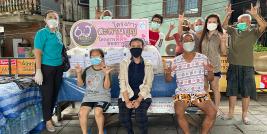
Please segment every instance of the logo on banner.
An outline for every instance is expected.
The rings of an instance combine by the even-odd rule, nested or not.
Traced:
[[[87,22],[82,21],[82,22],[76,24],[72,30],[71,33],[71,35],[76,44],[80,45],[81,46],[89,46],[93,44],[96,40],[97,36],[97,33],[95,27],[91,24]]]

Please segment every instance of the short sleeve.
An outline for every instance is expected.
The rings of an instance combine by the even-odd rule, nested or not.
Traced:
[[[38,49],[42,51],[43,51],[45,43],[45,37],[43,35],[42,31],[38,31],[35,36],[34,41],[34,48]]]
[[[230,26],[228,26],[227,29],[226,29],[228,34],[231,35],[236,31],[236,29]]]
[[[179,33],[175,33],[174,35],[173,33],[173,36],[177,43],[178,42],[180,41],[180,34]]]

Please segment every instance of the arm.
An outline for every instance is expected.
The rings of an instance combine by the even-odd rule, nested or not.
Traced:
[[[126,87],[126,82],[125,77],[126,77],[125,75],[126,65],[124,61],[123,60],[120,64],[120,66],[119,77],[118,75],[119,79],[120,93],[121,93],[123,97],[125,102],[129,102],[128,90],[127,92]]]
[[[41,69],[41,60],[42,54],[42,50],[38,49],[34,49],[34,52],[36,64],[36,70],[39,69]]]
[[[225,12],[226,10],[226,15],[223,22],[222,27],[226,30],[228,28],[228,24],[231,17],[231,15],[233,11],[231,7],[231,4],[230,4],[226,7]]]
[[[171,82],[173,78],[172,78],[171,74],[172,70],[171,72],[171,67],[170,67],[164,70],[166,71],[164,73],[165,77],[165,81],[167,82]]]
[[[85,84],[84,83],[82,79],[82,74],[81,73],[77,73],[77,84],[80,88],[81,87]]]
[[[153,81],[154,77],[153,66],[151,65],[147,65],[147,71],[145,68],[145,74],[147,74],[146,78],[145,83],[144,82],[141,86],[140,84],[140,89],[139,96],[138,100],[141,100],[148,95],[151,91]]]
[[[175,27],[174,28],[174,24],[171,24],[169,27],[168,33],[167,34],[165,38],[165,42],[166,41],[174,40],[174,36],[170,36],[170,35],[172,31]]]
[[[221,54],[222,56],[226,56],[227,54],[227,44],[226,46],[227,41],[227,37],[226,33],[222,33],[224,34],[220,35],[221,43],[220,41],[220,46]]]
[[[254,17],[257,22],[259,26],[259,33],[261,34],[266,30],[267,24],[266,22],[259,13],[258,11],[258,7],[255,6],[254,8],[252,3],[251,5],[251,10],[248,10],[249,13]]]
[[[109,74],[105,74],[104,83],[104,88],[106,89],[110,89],[111,84],[110,75]]]

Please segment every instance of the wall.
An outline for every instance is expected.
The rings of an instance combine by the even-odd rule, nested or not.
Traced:
[[[27,27],[19,27],[19,24],[15,25],[4,25],[5,29],[5,39],[3,49],[3,57],[13,57],[13,45],[12,40],[15,38],[23,38],[29,40],[32,47],[33,47],[33,41],[36,31],[38,31],[41,27],[41,23],[36,23],[32,24]]]

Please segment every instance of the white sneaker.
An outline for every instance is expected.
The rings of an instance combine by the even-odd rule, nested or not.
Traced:
[[[54,126],[52,126],[54,125],[50,123],[46,123],[46,127],[47,131],[51,132],[55,132],[56,130]]]
[[[53,125],[56,127],[61,127],[62,125],[62,123],[60,122],[56,122],[52,120]]]

